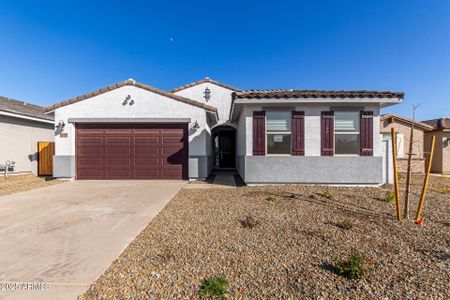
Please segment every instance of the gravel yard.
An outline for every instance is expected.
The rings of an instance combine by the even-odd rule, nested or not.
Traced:
[[[423,213],[424,224],[420,226],[408,220],[399,225],[395,220],[395,204],[384,201],[387,188],[368,188],[293,186],[244,187],[233,189],[183,189],[140,234],[100,278],[78,299],[197,299],[202,280],[215,275],[224,275],[229,281],[229,299],[449,299],[450,257],[450,205],[450,178],[433,177]],[[354,249],[369,259],[372,267],[367,276],[360,280],[351,280],[336,274],[335,267],[338,259],[348,256]],[[411,212],[413,218],[420,193],[422,176],[414,176]],[[250,215],[258,224],[252,228],[243,228],[242,221]],[[343,229],[338,225],[345,220],[354,225],[351,229]]]
[[[43,177],[38,177],[32,174],[27,174],[25,175],[9,175],[6,180],[3,175],[0,178],[0,195],[6,195],[24,191],[56,184],[63,182],[59,180],[47,180]]]

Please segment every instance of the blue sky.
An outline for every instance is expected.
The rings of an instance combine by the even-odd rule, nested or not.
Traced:
[[[362,89],[404,91],[406,95],[405,103],[385,110],[411,116],[411,105],[421,103],[417,113],[418,120],[450,116],[450,1],[386,1],[382,0],[328,1],[306,1],[89,1],[0,1],[0,95],[43,105],[51,104],[129,78],[163,89],[169,89],[207,76],[242,89],[264,89],[287,88],[310,89]]]

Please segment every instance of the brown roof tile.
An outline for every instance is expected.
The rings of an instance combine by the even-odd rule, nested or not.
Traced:
[[[423,121],[421,122],[428,124],[434,128],[435,130],[446,129],[450,129],[450,118],[438,118],[440,119],[435,119]]]
[[[404,93],[399,92],[383,91],[352,90],[304,90],[282,89],[275,90],[248,90],[235,92],[234,95],[235,98],[254,98],[258,99],[263,98],[399,98],[403,99]]]
[[[5,97],[0,96],[0,111],[3,111],[20,115],[37,118],[45,120],[49,120],[51,121],[55,118],[51,115],[45,114],[45,108],[37,105],[31,104],[21,101]]]
[[[173,93],[174,93],[184,89],[198,85],[204,83],[212,83],[219,86],[235,91],[240,91],[240,90],[236,88],[217,81],[211,79],[207,77],[206,78],[178,87],[171,90],[169,91]]]
[[[393,114],[385,114],[380,117],[380,122],[382,122],[387,119],[391,119],[392,118],[397,119],[403,122],[408,124],[412,124],[413,120],[405,117]],[[415,122],[414,120],[414,126],[425,130],[432,130],[433,128],[432,126],[426,123],[422,122],[416,120]]]
[[[191,99],[179,96],[156,88],[133,80],[129,79],[122,82],[116,83],[100,89],[87,93],[83,95],[66,100],[46,107],[46,111],[51,111],[61,107],[65,106],[87,99],[107,92],[127,85],[134,86],[141,88],[145,90],[153,92],[160,95],[168,97],[181,102],[196,106],[211,112],[217,112],[216,108]]]

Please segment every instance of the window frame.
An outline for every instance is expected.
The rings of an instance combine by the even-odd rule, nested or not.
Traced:
[[[268,115],[272,112],[282,112],[289,113],[291,117],[287,120],[291,122],[291,125],[292,123],[292,111],[290,110],[271,110],[267,111],[266,109],[265,118],[265,141],[266,139],[265,146],[265,155],[268,156],[292,156],[292,125],[289,132],[268,132]],[[289,135],[290,137],[290,142],[289,153],[281,154],[277,154],[269,153],[268,150],[268,136],[269,134],[274,135],[278,134],[279,135]]]
[[[350,110],[344,110],[340,111],[334,111],[333,115],[333,128],[334,126],[333,134],[333,148],[334,156],[361,156],[361,150],[359,146],[359,150],[357,154],[337,154],[336,151],[336,133],[339,135],[358,135],[358,140],[360,145],[361,141],[361,113],[360,111]],[[349,131],[343,132],[336,132],[336,113],[340,113],[338,112],[347,112],[358,113],[358,131],[350,132]]]

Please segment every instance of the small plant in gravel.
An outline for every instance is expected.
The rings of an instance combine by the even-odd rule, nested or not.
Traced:
[[[393,203],[395,201],[395,197],[393,193],[390,191],[386,191],[385,196],[385,201],[389,203]]]
[[[271,202],[275,202],[277,199],[275,195],[270,195],[267,197],[267,201]]]
[[[337,263],[337,272],[338,274],[350,279],[359,279],[363,278],[366,274],[367,270],[366,264],[366,260],[365,256],[353,250],[352,252],[346,259],[342,260]],[[371,259],[369,263],[372,263]]]
[[[204,299],[207,298],[223,299],[227,299],[227,298],[229,283],[228,279],[224,276],[215,276],[204,280],[201,285],[199,293],[200,298]]]
[[[323,192],[322,191],[321,195],[326,198],[330,199],[330,200],[335,198],[335,195],[329,191],[327,190]]]
[[[247,228],[252,228],[258,225],[259,223],[260,222],[251,216],[247,216],[242,220],[240,222],[242,226],[242,227]]]
[[[345,220],[336,224],[336,226],[337,226],[342,229],[349,230],[356,226],[355,225],[351,220],[347,219],[348,220]]]
[[[397,178],[399,183],[402,179],[403,177],[403,175],[401,173],[397,173]]]

